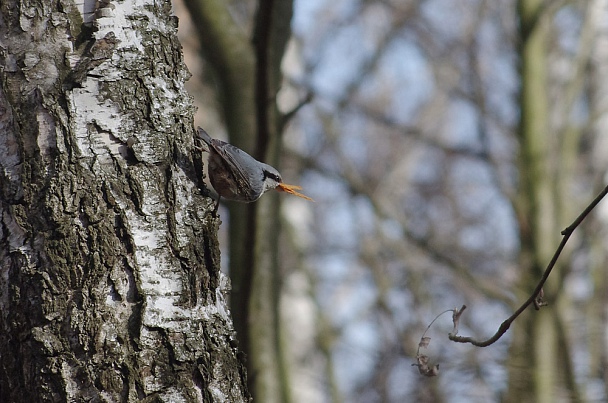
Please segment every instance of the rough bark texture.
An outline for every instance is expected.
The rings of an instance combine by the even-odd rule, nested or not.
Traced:
[[[176,36],[176,20],[170,14],[170,2],[125,1],[85,12],[69,2],[3,0],[0,10],[1,85],[0,90],[0,396],[0,401],[227,401],[248,401],[244,369],[237,357],[231,320],[223,297],[229,283],[219,271],[219,251],[216,234],[219,221],[208,214],[208,201],[199,192],[201,159],[192,142],[192,106],[182,84],[188,76]]]

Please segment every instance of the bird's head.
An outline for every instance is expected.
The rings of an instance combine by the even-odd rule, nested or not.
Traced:
[[[264,188],[263,192],[273,189],[291,194],[305,199],[310,201],[314,201],[313,199],[297,191],[303,189],[299,186],[286,184],[282,182],[282,178],[280,174],[276,169],[271,166],[265,164],[263,171],[264,175]]]

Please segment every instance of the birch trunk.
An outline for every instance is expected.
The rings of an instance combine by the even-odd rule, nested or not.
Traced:
[[[219,271],[218,221],[209,214],[210,201],[201,195],[201,155],[192,146],[192,104],[182,85],[188,76],[176,36],[176,19],[170,15],[170,1],[123,1],[93,10],[94,1],[78,5],[69,2],[6,0],[0,7],[0,46],[2,50],[0,104],[0,401],[161,401],[248,402],[244,368],[237,358],[231,319],[224,297],[228,282]]]

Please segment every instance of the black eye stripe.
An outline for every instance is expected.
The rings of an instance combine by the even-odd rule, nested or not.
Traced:
[[[265,178],[270,178],[276,181],[276,182],[280,182],[282,181],[280,177],[280,176],[277,175],[271,172],[264,170],[263,173],[263,180],[267,179]]]

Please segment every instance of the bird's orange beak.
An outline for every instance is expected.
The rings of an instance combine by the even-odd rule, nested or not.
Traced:
[[[297,191],[302,189],[300,186],[281,183],[279,183],[276,188],[278,191],[282,191],[308,200],[313,202],[315,201],[311,198]]]

